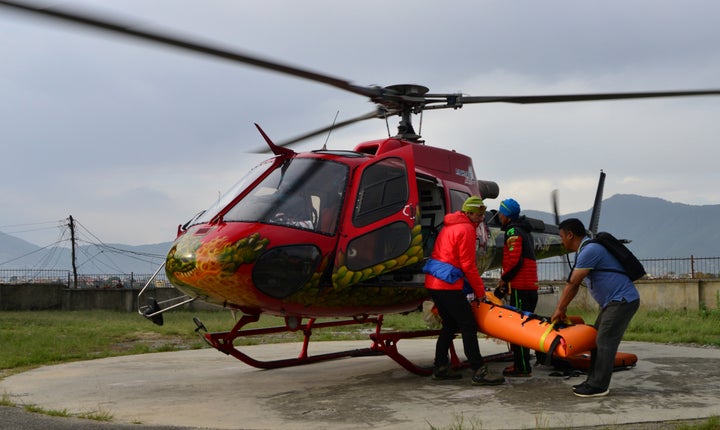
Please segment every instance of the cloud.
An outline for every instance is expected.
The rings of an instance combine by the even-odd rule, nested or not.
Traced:
[[[373,105],[361,97],[322,84],[70,26],[60,25],[4,10],[0,17],[0,95],[0,143],[2,150],[0,225],[65,218],[71,213],[106,242],[151,243],[173,239],[176,226],[214,201],[260,159],[244,152],[264,143],[252,124],[258,122],[272,138],[278,141],[330,124],[338,111],[338,121],[372,111]],[[373,0],[351,5],[334,1],[174,1],[172,9],[164,2],[149,0],[89,0],[70,3],[149,28],[156,28],[341,78],[359,85],[422,84],[434,92],[460,92],[473,95],[550,94],[719,88],[720,36],[717,29],[720,4],[711,0],[616,2],[532,1],[384,2]],[[531,105],[468,105],[456,111],[426,111],[422,118],[422,134],[428,144],[454,149],[472,156],[478,177],[499,182],[502,196],[513,195],[528,209],[549,210],[549,191],[559,188],[563,213],[590,208],[600,169],[608,173],[605,194],[632,193],[692,204],[719,204],[716,143],[720,97],[697,98]],[[327,144],[334,149],[351,149],[358,143],[395,133],[396,117],[384,124],[380,119],[333,131]],[[321,136],[295,148],[300,151],[320,147],[328,136]],[[47,244],[53,238],[32,238]]]

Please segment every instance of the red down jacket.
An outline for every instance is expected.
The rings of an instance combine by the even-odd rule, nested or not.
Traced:
[[[510,285],[510,287],[519,290],[538,290],[538,284],[537,265],[534,250],[534,243],[530,232],[532,227],[526,220],[524,215],[517,220],[510,222],[505,231],[505,243],[502,256],[502,272],[501,279]]]
[[[437,237],[431,258],[451,265],[461,270],[474,291],[477,298],[483,298],[485,294],[485,287],[476,264],[476,231],[477,225],[472,223],[468,217],[463,212],[459,211],[445,215],[444,224]],[[425,287],[434,290],[463,290],[463,277],[451,284],[428,274],[425,278]]]

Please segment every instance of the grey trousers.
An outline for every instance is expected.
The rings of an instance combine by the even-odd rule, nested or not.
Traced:
[[[632,318],[639,308],[640,299],[631,302],[621,301],[613,301],[601,310],[594,325],[597,330],[596,349],[591,351],[591,361],[587,381],[593,388],[608,389],[613,372],[615,357],[621,340]]]

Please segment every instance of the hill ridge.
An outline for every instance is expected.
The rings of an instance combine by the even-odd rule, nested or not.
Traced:
[[[720,254],[720,205],[693,205],[671,202],[660,198],[626,194],[616,194],[603,200],[598,231],[609,231],[617,237],[632,240],[628,246],[640,259],[657,258],[714,257]],[[111,244],[90,244],[77,247],[79,266],[78,271],[82,273],[129,273],[152,274],[162,263],[173,242],[137,245]],[[16,237],[0,232],[0,269],[46,269],[71,270],[70,248],[60,246],[40,247]],[[550,223],[554,223],[554,214],[529,209],[522,214]],[[585,211],[561,214],[560,219],[578,218],[587,225],[591,215],[592,207]]]

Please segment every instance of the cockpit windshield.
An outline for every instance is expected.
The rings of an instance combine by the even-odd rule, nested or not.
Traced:
[[[228,191],[224,194],[206,210],[199,213],[184,225],[185,228],[195,224],[208,223],[246,188],[249,186],[272,166],[274,159],[268,159],[255,166]]]
[[[301,158],[292,158],[286,160],[260,182],[253,190],[226,212],[222,219],[226,222],[257,222],[285,226],[331,234],[335,233],[342,204],[349,170],[347,165],[328,160]]]

